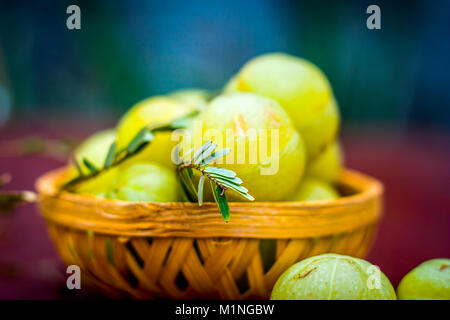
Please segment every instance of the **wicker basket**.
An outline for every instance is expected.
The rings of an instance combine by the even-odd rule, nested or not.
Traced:
[[[191,299],[199,298],[216,299],[267,299],[276,280],[287,268],[296,262],[310,256],[328,252],[332,252],[362,257],[366,254],[374,236],[374,230],[381,215],[382,184],[372,178],[351,170],[344,170],[339,178],[338,189],[347,196],[334,201],[319,201],[306,203],[280,202],[230,203],[231,219],[228,224],[223,221],[214,203],[206,203],[200,208],[196,203],[156,203],[130,202],[100,199],[86,195],[79,195],[58,191],[56,186],[64,174],[64,169],[59,169],[46,174],[37,181],[37,188],[40,193],[40,206],[51,236],[65,264],[80,266],[83,279],[112,297]]]

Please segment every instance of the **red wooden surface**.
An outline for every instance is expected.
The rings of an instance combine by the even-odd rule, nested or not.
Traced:
[[[409,133],[392,131],[385,129],[363,129],[354,128],[344,131],[343,142],[348,166],[374,176],[383,181],[386,190],[385,201],[385,215],[380,227],[376,240],[367,259],[380,267],[396,287],[403,275],[422,261],[438,257],[450,257],[450,161],[449,136],[441,132],[421,131],[413,131]],[[82,298],[88,296],[83,290],[75,293],[65,289],[65,274],[54,249],[47,235],[44,223],[33,205],[27,205],[17,209],[13,216],[0,216],[0,249],[0,299],[41,299]],[[6,189],[33,189],[35,179],[42,173],[63,164],[61,160],[32,156],[3,156],[0,148],[0,172],[10,172],[14,179]],[[85,128],[74,127],[69,124],[64,126],[64,135],[60,124],[51,129],[47,126],[10,126],[0,130],[0,142],[34,133],[48,137],[82,137],[93,130],[87,124]]]

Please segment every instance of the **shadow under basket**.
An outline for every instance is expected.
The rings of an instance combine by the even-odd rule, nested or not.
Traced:
[[[83,285],[92,285],[111,297],[183,299],[268,299],[275,281],[290,265],[310,256],[331,252],[361,257],[366,255],[374,236],[374,231],[381,216],[382,185],[373,178],[348,169],[342,171],[336,185],[344,197],[331,201],[297,202],[255,202],[229,203],[231,214],[230,222],[224,222],[215,203],[205,203],[201,208],[195,203],[153,203],[110,200],[58,191],[57,186],[64,175],[64,169],[59,169],[43,175],[37,182],[37,188],[40,194],[40,208],[46,220],[49,232],[65,264],[80,266]]]

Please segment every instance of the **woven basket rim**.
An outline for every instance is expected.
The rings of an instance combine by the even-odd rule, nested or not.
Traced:
[[[376,179],[351,169],[343,169],[336,184],[356,190],[355,194],[330,201],[292,202],[230,202],[231,219],[228,224],[223,221],[215,203],[205,203],[200,208],[197,203],[185,202],[164,203],[148,202],[134,202],[99,198],[85,194],[77,194],[58,190],[57,183],[66,171],[65,167],[47,172],[36,180],[36,188],[39,193],[41,210],[46,220],[81,230],[88,230],[106,234],[126,236],[191,237],[217,237],[284,238],[318,236],[349,231],[377,222],[381,215],[381,199],[383,192],[383,185]]]

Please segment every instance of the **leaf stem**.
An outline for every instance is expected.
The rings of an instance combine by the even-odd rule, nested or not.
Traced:
[[[198,165],[191,163],[183,163],[177,167],[177,172],[179,173],[182,171],[181,170],[189,168],[194,169],[200,172],[201,172],[201,174],[206,176],[206,177],[212,181],[222,189],[221,195],[222,197],[227,187],[225,186],[216,179],[213,177],[211,175]]]

